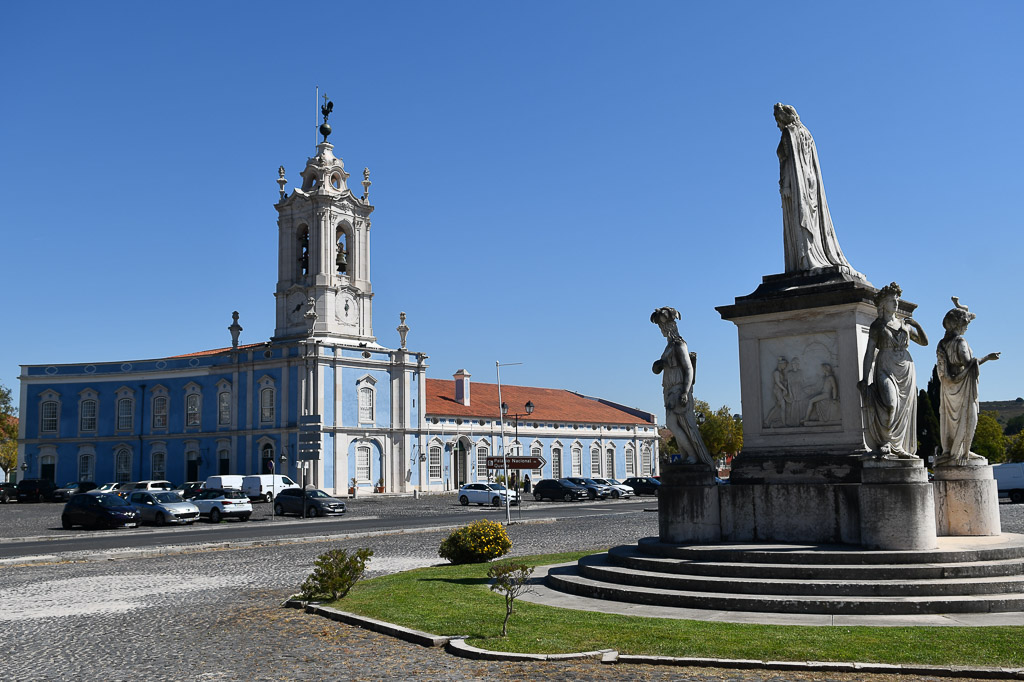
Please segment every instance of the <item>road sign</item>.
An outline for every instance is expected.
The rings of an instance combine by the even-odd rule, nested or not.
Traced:
[[[540,469],[547,463],[543,458],[533,457],[507,457],[507,468],[512,469]],[[488,457],[486,461],[488,469],[504,469],[506,459],[501,457]]]
[[[300,431],[298,435],[300,443],[320,442],[321,436],[321,431]]]
[[[321,415],[304,415],[299,417],[299,424],[302,425],[312,424],[319,425],[321,421]]]

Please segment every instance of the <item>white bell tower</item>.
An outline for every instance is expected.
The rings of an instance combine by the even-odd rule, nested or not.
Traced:
[[[333,146],[326,141],[332,129],[326,122],[334,104],[327,101],[321,109],[325,122],[319,127],[324,140],[316,146],[317,154],[308,160],[302,174],[302,186],[286,196],[283,166],[279,171],[281,199],[275,206],[278,210],[279,248],[278,280],[276,291],[276,324],[274,340],[311,336],[374,343],[372,327],[372,295],[369,252],[370,215],[374,209],[368,202],[369,171],[364,169],[363,196],[358,199],[347,186],[348,174],[341,159],[333,155]],[[309,298],[314,302],[316,317],[307,316]],[[312,331],[308,327],[308,319],[315,319]]]

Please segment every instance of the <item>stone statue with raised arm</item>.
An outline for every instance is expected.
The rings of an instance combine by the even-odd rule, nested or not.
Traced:
[[[963,335],[969,324],[976,317],[955,297],[951,297],[955,307],[947,312],[943,319],[944,337],[936,346],[937,371],[940,381],[940,436],[942,452],[935,462],[935,466],[959,466],[983,464],[987,462],[986,458],[969,451],[977,427],[979,411],[979,383],[980,365],[988,361],[1000,359],[1000,352],[991,353],[980,359],[974,357],[971,349]]]
[[[664,399],[666,412],[666,424],[673,434],[682,455],[683,463],[702,464],[714,469],[714,462],[701,438],[695,415],[693,402],[694,365],[686,343],[679,333],[676,322],[681,313],[670,307],[663,307],[655,310],[651,316],[651,321],[658,325],[668,342],[660,359],[653,363],[652,370],[655,374],[662,374]]]
[[[799,273],[827,269],[837,269],[860,279],[865,278],[851,267],[840,248],[832,222],[825,194],[819,162],[813,138],[793,106],[775,103],[774,116],[782,135],[777,151],[780,164],[780,176],[779,185],[783,208],[785,273]]]

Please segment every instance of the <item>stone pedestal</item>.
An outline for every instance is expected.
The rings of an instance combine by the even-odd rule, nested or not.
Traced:
[[[721,541],[721,517],[719,503],[719,489],[714,477],[714,472],[704,465],[682,464],[663,465],[658,496],[659,537],[662,542],[676,544],[715,543]]]
[[[933,488],[935,511],[936,533],[940,536],[982,536],[999,535],[1001,531],[997,485],[992,472],[992,466],[986,464],[978,466],[935,466]]]
[[[929,550],[937,547],[935,523],[935,504],[932,487],[927,478],[927,473],[920,459],[902,460],[864,460],[861,474],[860,501],[861,545],[869,550]]]

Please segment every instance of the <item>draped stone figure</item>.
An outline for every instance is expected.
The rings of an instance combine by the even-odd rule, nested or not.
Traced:
[[[657,324],[667,340],[667,345],[660,359],[653,363],[652,370],[655,374],[662,374],[664,399],[666,411],[666,424],[673,434],[685,463],[700,464],[713,468],[714,462],[701,438],[694,411],[693,390],[695,371],[687,345],[679,333],[676,322],[681,313],[670,307],[662,307],[652,312],[651,321]]]
[[[917,389],[914,362],[908,350],[910,340],[923,346],[928,343],[924,329],[910,317],[902,319],[897,316],[898,302],[902,292],[895,281],[878,291],[875,298],[879,316],[871,323],[863,367],[863,378],[858,384],[864,407],[865,441],[871,452],[871,457],[886,459],[914,459],[917,451],[916,423]]]
[[[830,215],[825,194],[819,162],[813,138],[801,121],[794,107],[776,102],[773,114],[782,133],[777,152],[780,163],[780,177],[779,184],[783,210],[785,267],[786,274],[836,268],[861,280],[865,278],[851,267],[840,248]]]
[[[990,360],[999,360],[1000,352],[991,353],[980,359],[974,357],[971,349],[963,336],[969,324],[976,316],[965,306],[960,305],[958,297],[951,297],[955,307],[947,312],[942,321],[946,336],[936,345],[937,371],[940,381],[940,437],[942,452],[935,466],[960,466],[986,463],[985,458],[970,451],[970,447],[977,427],[979,410],[979,396],[978,392],[980,365]]]

